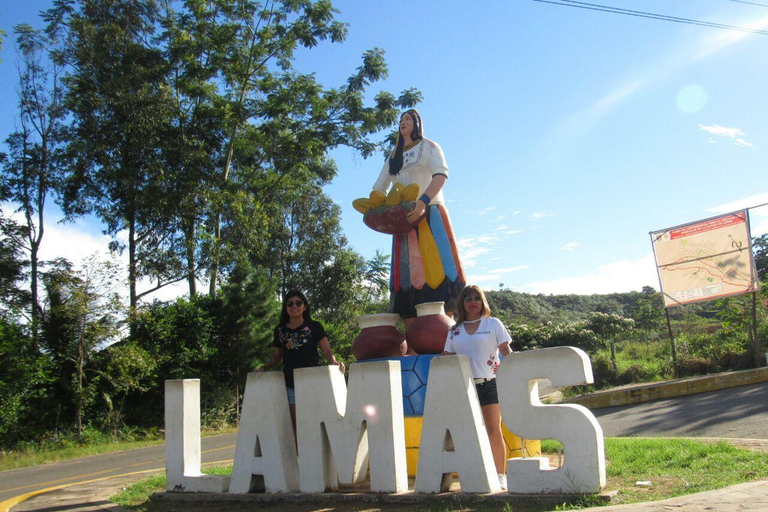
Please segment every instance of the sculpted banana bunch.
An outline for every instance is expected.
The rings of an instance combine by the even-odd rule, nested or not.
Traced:
[[[405,187],[399,182],[393,185],[387,195],[378,190],[374,190],[370,193],[369,198],[358,198],[353,201],[353,207],[361,213],[366,214],[369,210],[384,206],[394,206],[409,201],[414,201],[418,196],[419,192],[419,188],[418,184],[414,183]]]

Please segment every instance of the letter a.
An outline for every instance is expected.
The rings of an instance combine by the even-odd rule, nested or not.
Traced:
[[[250,373],[247,378],[230,487],[230,493],[247,493],[253,491],[264,491],[268,493],[295,492],[299,490],[299,477],[297,457],[283,373],[272,373]]]
[[[416,493],[435,493],[449,490],[454,471],[458,473],[462,492],[484,493],[495,492],[500,490],[489,441],[477,395],[475,390],[468,358],[464,355],[435,357],[430,365],[415,487]]]

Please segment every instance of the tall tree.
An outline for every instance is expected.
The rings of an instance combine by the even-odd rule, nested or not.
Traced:
[[[16,30],[19,53],[19,114],[17,130],[5,140],[11,154],[2,167],[2,179],[10,200],[16,203],[25,220],[23,246],[29,255],[30,273],[30,324],[33,343],[37,347],[39,319],[42,311],[39,297],[40,251],[45,229],[44,213],[47,200],[51,194],[59,192],[65,127],[63,101],[64,90],[61,78],[64,65],[49,52],[60,43],[56,33],[47,34],[33,30],[27,25],[18,25]]]
[[[74,0],[61,0],[70,7],[59,23],[66,23],[70,36],[67,57],[72,67],[67,80],[69,87],[68,101],[73,127],[69,145],[72,156],[70,186],[66,210],[71,215],[92,211],[105,223],[107,233],[113,236],[111,249],[119,251],[127,250],[130,312],[134,315],[139,298],[178,279],[174,266],[166,259],[169,209],[175,201],[162,158],[162,150],[168,126],[172,97],[165,81],[168,69],[160,51],[151,42],[158,15],[156,2],[127,0],[81,1],[79,10],[74,10]],[[141,293],[137,288],[137,280],[145,276],[157,279],[157,285]]]
[[[82,270],[75,271],[66,262],[44,275],[48,301],[43,321],[43,337],[46,349],[56,361],[63,363],[60,372],[62,388],[70,390],[78,436],[82,435],[84,407],[92,400],[93,388],[87,384],[86,369],[94,350],[108,343],[117,341],[120,331],[119,320],[122,316],[122,303],[115,290],[116,280],[114,264],[110,262],[99,262],[89,259]]]
[[[368,138],[396,121],[398,108],[413,106],[420,98],[415,90],[406,90],[397,98],[386,92],[377,93],[374,106],[365,107],[363,99],[368,85],[387,76],[382,50],[366,51],[362,64],[343,87],[327,89],[315,81],[314,75],[294,72],[292,63],[298,47],[311,48],[323,41],[343,42],[347,26],[333,18],[336,12],[330,1],[283,1],[217,0],[213,1],[187,0],[177,12],[169,2],[164,20],[164,46],[173,71],[171,78],[178,105],[176,147],[186,146],[193,151],[177,152],[178,168],[188,169],[205,187],[186,186],[184,218],[186,265],[191,291],[193,286],[192,272],[205,267],[211,295],[215,293],[222,270],[230,270],[242,251],[260,254],[266,250],[269,202],[280,192],[319,176],[328,181],[336,172],[324,156],[329,149],[339,145],[350,145],[368,156],[379,146]],[[203,243],[194,251],[191,236]]]

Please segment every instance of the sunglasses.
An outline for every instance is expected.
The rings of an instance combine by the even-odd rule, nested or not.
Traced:
[[[478,296],[467,296],[464,298],[464,302],[482,302],[482,298]]]
[[[289,307],[299,307],[303,305],[305,303],[304,302],[300,300],[295,300],[297,301],[290,301],[286,302],[286,306]]]

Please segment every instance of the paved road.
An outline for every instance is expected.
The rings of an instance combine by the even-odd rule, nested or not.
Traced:
[[[165,470],[165,449],[164,445],[156,446],[94,456],[8,471],[0,472],[0,512],[4,512],[3,504],[15,497],[46,489],[56,488],[79,482],[95,480],[117,475],[151,473]],[[202,443],[202,460],[204,464],[213,462],[230,463],[234,456],[235,434],[203,438]]]
[[[602,427],[606,437],[647,436],[745,438],[743,439],[768,439],[768,383],[751,385],[639,404],[598,409],[592,411]]]
[[[636,436],[688,436],[734,438],[768,439],[768,383],[753,385],[635,405],[593,410],[607,437]],[[157,446],[14,470],[0,473],[0,512],[4,512],[3,504],[15,497],[41,490],[123,474],[160,471],[164,469],[164,446]],[[230,462],[234,455],[235,434],[203,438],[203,462]]]

